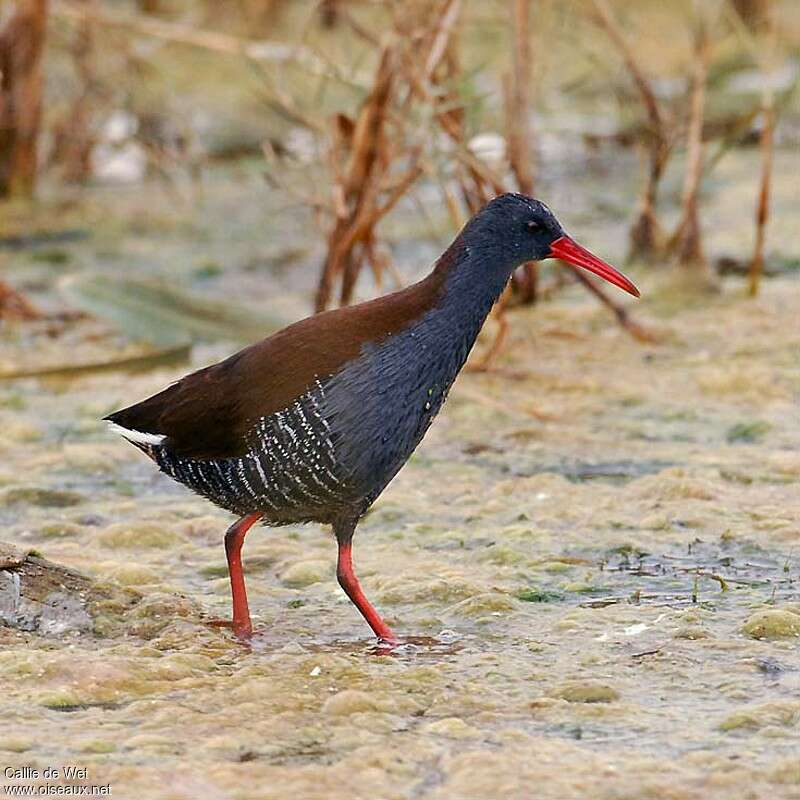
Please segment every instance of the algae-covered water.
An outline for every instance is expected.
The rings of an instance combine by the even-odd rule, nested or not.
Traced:
[[[187,363],[138,373],[91,373],[70,379],[0,383],[0,539],[81,571],[117,594],[80,630],[58,634],[0,626],[0,763],[6,784],[105,785],[115,798],[339,798],[462,800],[497,798],[800,798],[800,432],[796,405],[800,388],[800,285],[794,271],[766,281],[759,299],[744,299],[741,280],[728,278],[717,295],[697,296],[677,291],[669,270],[633,270],[645,298],[631,310],[662,338],[656,345],[635,343],[593,300],[574,287],[550,303],[512,313],[510,341],[493,374],[464,373],[427,439],[359,527],[354,556],[365,590],[400,635],[431,638],[381,655],[334,578],[335,547],[329,534],[313,526],[252,530],[244,551],[256,636],[249,649],[206,621],[230,614],[222,535],[231,518],[157,473],[148,459],[104,430],[101,416],[160,388],[190,368]],[[253,208],[254,178],[226,176],[211,199],[180,205],[159,186],[114,197],[119,219],[103,219],[101,193],[87,240],[3,257],[39,303],[60,309],[57,280],[92,265],[106,274],[169,275],[170,286],[270,310],[279,292],[283,314],[302,313],[319,251],[293,251],[301,266],[280,268],[304,235],[285,213],[271,236],[264,236],[264,214]],[[131,345],[102,321],[85,319],[7,326],[0,341],[3,367],[87,360]],[[721,172],[729,193],[715,207],[710,247],[734,252],[749,245],[750,227],[725,209],[751,205],[755,154]],[[601,174],[574,181],[595,181],[595,198],[562,215],[577,238],[612,261],[624,253],[624,214],[596,210]],[[798,252],[789,154],[778,176],[774,238],[786,256]],[[413,274],[441,244],[410,245],[397,236],[399,266]],[[224,342],[194,348],[195,366],[220,357],[236,345]],[[87,772],[65,778],[66,764]]]

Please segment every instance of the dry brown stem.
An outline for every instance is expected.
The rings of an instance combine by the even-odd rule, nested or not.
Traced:
[[[748,293],[754,298],[758,293],[761,279],[764,269],[764,253],[767,226],[769,217],[774,146],[775,108],[775,100],[769,76],[765,74],[764,86],[761,105],[762,127],[760,138],[761,164],[760,186],[756,210],[756,231],[753,255],[749,267]],[[774,65],[777,46],[775,24],[767,13],[766,18],[759,23],[767,28],[767,35],[763,50],[765,54],[762,66],[764,72],[769,73]]]
[[[520,192],[533,196],[534,192],[534,173],[531,155],[531,134],[529,118],[531,73],[532,60],[530,42],[529,9],[529,0],[510,0],[512,8],[513,67],[511,74],[504,83],[506,106],[508,154],[509,163]]]
[[[463,381],[458,384],[457,391],[458,395],[467,398],[471,401],[483,406],[510,416],[522,419],[534,419],[540,422],[549,422],[557,419],[551,414],[540,411],[528,402],[524,407],[511,405],[498,399],[494,394],[484,389],[472,386],[470,382]],[[510,374],[499,369],[491,369],[492,375],[502,375],[506,378],[518,379],[524,377],[517,374]],[[468,365],[466,369],[470,372],[489,372]]]
[[[96,135],[92,128],[92,119],[98,104],[106,93],[98,79],[95,60],[96,26],[88,15],[77,25],[69,50],[80,85],[79,94],[65,114],[53,127],[53,147],[47,162],[58,164],[66,182],[82,182],[88,178],[91,168],[91,154],[96,141]],[[83,3],[95,4],[96,0],[78,0]]]
[[[0,281],[0,319],[5,320],[33,320],[42,318],[43,315],[23,295],[3,281]]]
[[[327,233],[327,250],[314,302],[318,312],[332,305],[337,288],[341,305],[351,302],[361,268],[370,267],[378,285],[389,266],[380,248],[376,224],[410,190],[423,173],[437,183],[455,228],[491,198],[510,189],[489,164],[469,149],[462,94],[458,90],[463,76],[458,47],[459,15],[463,6],[461,0],[440,0],[434,7],[421,0],[411,0],[407,4],[391,6],[394,36],[383,46],[370,90],[355,115],[336,114],[329,123],[328,158],[332,187],[326,207],[332,221]],[[530,34],[527,17],[529,0],[510,0],[516,22],[514,68],[506,80],[506,104],[509,164],[519,191],[533,193],[534,180],[528,120],[530,53]],[[506,340],[509,323],[505,315],[508,296],[497,306],[498,335],[474,370],[492,371]],[[438,170],[429,128],[419,129],[419,120],[433,120],[448,140],[448,170]],[[594,286],[587,287],[606,305],[611,308],[622,325],[637,338],[650,341],[654,338],[629,319],[628,313]],[[523,298],[536,296],[534,281],[522,285]]]
[[[413,51],[407,52],[403,63],[410,90],[406,102],[407,107],[415,96],[419,102],[433,105],[436,112],[435,119],[454,147],[452,154],[458,165],[457,173],[463,200],[472,214],[488,201],[492,195],[506,192],[503,182],[485,162],[473,154],[467,145],[463,106],[454,87],[461,73],[456,32],[456,22],[461,9],[461,0],[444,0],[440,7],[433,29],[425,34],[422,40],[430,42],[430,53],[420,74],[416,69],[417,57]]]
[[[314,74],[330,75],[330,67],[306,46],[291,46],[275,41],[254,41],[211,30],[204,30],[148,16],[132,16],[70,0],[56,0],[52,5],[53,16],[80,22],[88,18],[98,25],[115,28],[120,28],[165,41],[208,50],[224,54],[241,56],[257,62],[290,62],[298,64]]]
[[[770,18],[770,0],[730,0],[736,11],[747,27],[754,31],[758,31],[769,27],[771,23]]]
[[[376,48],[380,47],[380,39],[374,32],[364,25],[349,11],[345,5],[340,4],[337,8],[337,21],[344,23],[358,36]]]
[[[709,276],[708,265],[703,252],[701,229],[699,219],[699,194],[703,169],[703,146],[702,139],[707,73],[710,51],[710,40],[705,22],[701,19],[697,23],[694,35],[694,51],[689,119],[687,133],[687,156],[682,195],[682,215],[673,239],[673,245],[680,265],[695,272],[705,280]]]
[[[508,287],[503,293],[494,308],[492,314],[498,325],[498,331],[493,341],[483,356],[475,363],[470,366],[470,370],[476,372],[486,372],[491,371],[497,358],[502,351],[508,335],[509,329],[509,325],[506,312],[509,291]]]
[[[511,74],[505,77],[503,84],[506,113],[506,137],[509,163],[519,191],[530,196],[534,195],[534,171],[531,154],[532,150],[529,118],[531,73],[532,61],[530,42],[529,10],[530,0],[510,0],[511,6],[513,53]],[[536,302],[538,292],[538,269],[535,262],[529,262],[516,271],[512,279],[512,285],[523,305]]]
[[[343,7],[341,0],[320,0],[318,8],[323,27],[330,29],[336,27],[342,17]]]
[[[656,208],[659,184],[670,152],[670,145],[665,116],[650,84],[639,64],[629,43],[613,13],[604,0],[592,0],[596,19],[620,53],[636,88],[648,119],[647,137],[645,143],[647,163],[638,217],[631,228],[629,260],[636,258],[651,258],[660,251],[660,231],[656,215]]]
[[[37,144],[41,118],[42,86],[41,60],[43,52],[48,4],[46,0],[18,0],[15,12],[0,34],[0,196],[31,195],[34,191],[37,173]]]
[[[381,185],[389,167],[388,144],[385,132],[388,108],[394,85],[396,56],[393,48],[387,45],[381,55],[372,90],[363,103],[354,124],[342,115],[335,116],[331,150],[332,169],[335,177],[332,197],[336,220],[328,238],[328,252],[321,274],[316,296],[315,307],[318,312],[329,306],[334,281],[341,275],[342,283],[340,302],[345,305],[350,302],[359,272],[368,251],[374,248],[373,227],[389,208],[380,205]],[[412,171],[399,185],[403,186],[411,179]],[[392,205],[398,200],[390,198]]]
[[[770,206],[771,181],[773,162],[775,114],[774,106],[771,101],[765,101],[763,108],[763,127],[761,132],[760,141],[762,168],[756,215],[756,235],[753,255],[749,267],[749,276],[748,293],[753,297],[758,294],[760,281],[764,268],[764,251]]]
[[[445,0],[429,25],[417,27],[427,15],[401,14],[395,23],[399,34],[407,26],[406,36],[398,35],[396,43],[383,48],[372,86],[354,121],[340,113],[333,120],[329,159],[334,182],[331,200],[335,220],[328,236],[328,250],[317,289],[315,308],[319,311],[329,307],[335,282],[341,277],[340,304],[351,303],[359,273],[365,263],[370,265],[379,284],[386,261],[379,253],[375,228],[379,222],[412,187],[424,170],[421,160],[423,146],[408,143],[408,118],[414,103],[439,103],[432,89],[442,68],[446,69],[452,58],[449,44],[461,7],[461,0]],[[455,117],[450,109],[439,111],[438,117],[452,122]],[[407,162],[399,177],[391,167],[401,159]]]
[[[596,282],[589,277],[579,268],[571,265],[567,265],[572,271],[579,282],[583,285],[614,313],[620,325],[638,341],[645,343],[657,343],[660,339],[656,334],[632,319],[626,307],[612,299]]]
[[[426,81],[430,81],[447,50],[457,21],[461,10],[461,0],[445,0],[436,25],[433,31],[433,38],[423,72],[422,79]]]

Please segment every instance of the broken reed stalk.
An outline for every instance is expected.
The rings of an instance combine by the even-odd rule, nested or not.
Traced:
[[[531,162],[523,160],[530,151],[518,137],[513,145],[509,134],[523,118],[527,123],[528,96],[527,91],[530,56],[527,52],[530,36],[526,35],[528,6],[527,0],[512,0],[518,35],[521,27],[522,34],[515,37],[515,70],[511,79],[506,81],[506,103],[507,119],[513,114],[517,117],[507,128],[507,140],[510,164],[520,190],[527,193],[533,193],[533,168]],[[452,91],[446,93],[449,112],[437,114],[437,121],[456,146],[454,154],[461,168],[458,174],[462,198],[470,213],[476,212],[492,193],[499,194],[508,190],[503,183],[483,161],[472,154],[466,144],[462,109]],[[639,341],[654,342],[657,337],[631,319],[626,309],[615,301],[585,276],[577,272],[578,281],[612,311],[622,327]],[[494,313],[499,325],[498,334],[483,358],[473,369],[486,372],[491,370],[506,341],[508,332],[506,309],[509,297],[506,293]],[[446,186],[442,191],[451,216],[457,220],[460,216],[454,207],[454,198]],[[454,42],[451,38],[450,58],[444,62],[452,67],[446,78],[453,78],[457,76]],[[516,103],[507,101],[515,97],[514,89],[518,90]],[[664,126],[660,123],[658,130],[663,134]],[[515,130],[527,130],[527,126]],[[447,12],[447,1],[443,9]]]
[[[661,236],[656,214],[656,208],[659,185],[669,156],[670,144],[665,116],[650,84],[639,64],[630,45],[619,24],[605,0],[592,0],[595,18],[619,52],[637,90],[648,119],[647,134],[645,144],[647,155],[647,165],[638,216],[631,228],[629,236],[630,244],[628,260],[638,258],[651,259],[661,251]]]
[[[531,133],[529,120],[531,71],[532,60],[530,43],[529,0],[509,0],[511,5],[512,71],[503,81],[504,97],[506,109],[506,137],[509,163],[519,191],[530,196],[534,195],[534,172],[531,154]],[[536,302],[538,291],[538,268],[533,261],[522,266],[512,277],[512,285],[524,305]]]
[[[15,12],[0,33],[0,197],[33,195],[37,174],[37,146],[40,128],[43,85],[41,64],[45,37],[48,6],[47,0],[18,0]]]
[[[34,307],[26,297],[16,290],[11,287],[4,281],[0,281],[0,319],[5,320],[12,320],[27,321],[40,319],[44,316],[39,310]]]
[[[687,132],[687,154],[682,195],[682,215],[672,241],[680,265],[705,281],[710,277],[708,265],[703,252],[698,202],[703,168],[703,146],[702,141],[707,73],[710,51],[710,40],[705,21],[699,18],[694,33],[693,64],[689,118]]]
[[[580,268],[567,264],[578,281],[613,312],[618,322],[637,341],[645,343],[658,343],[659,336],[632,319],[626,307],[613,299],[593,280],[584,273]]]
[[[770,73],[775,61],[774,56],[777,45],[775,40],[776,28],[769,13],[764,24],[768,28],[765,46],[766,54],[762,67],[764,77],[761,108],[762,118],[762,128],[760,136],[761,168],[760,186],[756,210],[756,231],[753,255],[749,266],[748,285],[748,292],[751,297],[757,296],[764,267],[764,251],[766,239],[766,232],[769,216],[774,147],[774,131],[776,114],[774,92],[770,82]]]

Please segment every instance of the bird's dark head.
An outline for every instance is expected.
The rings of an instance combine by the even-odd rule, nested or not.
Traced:
[[[463,232],[463,243],[485,262],[508,276],[523,263],[551,258],[558,258],[575,266],[587,269],[637,297],[639,293],[635,286],[617,270],[582,247],[566,234],[558,220],[544,203],[521,194],[507,193],[494,198],[468,223]]]

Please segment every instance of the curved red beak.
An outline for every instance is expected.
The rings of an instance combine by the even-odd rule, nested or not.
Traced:
[[[633,283],[615,268],[608,264],[574,241],[571,237],[564,235],[551,244],[550,257],[558,258],[577,267],[587,269],[605,280],[621,288],[636,297],[640,297],[639,291]]]

